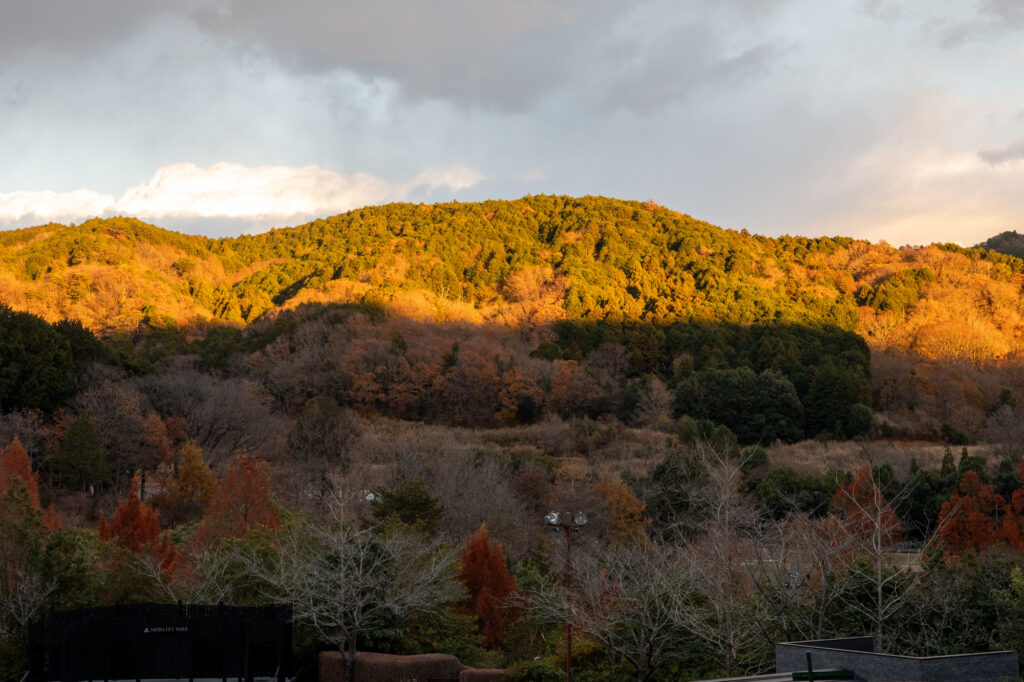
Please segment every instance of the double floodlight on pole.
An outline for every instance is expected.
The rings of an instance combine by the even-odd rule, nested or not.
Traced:
[[[567,606],[571,599],[571,558],[572,538],[574,534],[578,533],[587,522],[586,514],[581,511],[573,513],[551,511],[544,516],[545,522],[557,533],[563,533],[565,537],[566,556],[564,582],[566,594]],[[567,613],[565,626],[566,630],[566,682],[572,682],[571,664],[572,660],[572,632],[571,613]]]

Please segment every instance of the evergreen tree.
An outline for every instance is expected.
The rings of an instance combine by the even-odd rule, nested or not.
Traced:
[[[381,487],[373,491],[374,497],[371,503],[372,515],[379,521],[385,524],[398,523],[414,531],[431,537],[437,534],[444,510],[439,497],[431,495],[420,477],[415,476],[394,490]]]
[[[73,391],[73,359],[69,343],[49,324],[40,318],[28,313],[14,311],[5,304],[0,303],[0,412],[25,408],[56,409]]]
[[[71,423],[63,441],[52,463],[53,474],[57,484],[65,488],[95,491],[111,482],[112,474],[110,462],[100,443],[89,415],[83,411]]]

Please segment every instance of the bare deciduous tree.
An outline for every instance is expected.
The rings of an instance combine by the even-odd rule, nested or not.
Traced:
[[[758,624],[763,616],[758,610],[763,606],[756,596],[749,566],[758,560],[753,541],[758,531],[759,515],[741,496],[739,489],[742,478],[740,463],[730,456],[729,450],[701,440],[694,445],[694,460],[703,472],[704,487],[700,490],[698,504],[703,511],[702,535],[688,544],[686,554],[689,581],[699,596],[685,603],[684,619],[691,632],[721,654],[726,672],[731,675],[739,668],[740,655],[753,656],[744,667],[762,668],[767,654]]]
[[[283,444],[283,428],[280,420],[268,407],[269,398],[257,383],[239,379],[220,379],[192,370],[179,370],[136,380],[139,390],[148,397],[159,414],[164,416],[177,415],[186,419],[188,433],[216,466],[228,460],[235,452],[242,450],[266,459],[273,459]]]
[[[575,563],[571,595],[567,601],[561,585],[533,593],[529,600],[530,608],[541,617],[559,622],[571,622],[573,629],[597,640],[609,654],[625,660],[634,668],[638,682],[647,680],[678,650],[680,643],[689,636],[685,627],[686,602],[693,598],[683,557],[677,549],[647,544],[634,546],[614,545],[602,552],[582,557]]]
[[[673,424],[672,415],[675,403],[675,397],[657,377],[652,376],[647,378],[639,393],[636,411],[636,420],[642,425],[648,427],[669,430]]]
[[[293,605],[296,618],[307,623],[326,639],[335,643],[346,659],[347,679],[353,680],[355,655],[361,637],[369,631],[397,628],[411,615],[436,613],[445,605],[463,596],[459,583],[453,579],[458,569],[454,551],[416,536],[392,535],[382,537],[356,527],[334,513],[325,525],[295,524],[283,530],[279,537],[278,550],[272,558],[251,553],[245,560],[252,575],[272,589],[272,597],[283,598]]]
[[[897,560],[900,556],[893,551],[902,538],[902,524],[895,511],[912,492],[910,485],[904,485],[887,498],[883,495],[874,470],[866,466],[856,472],[850,482],[836,493],[833,499],[833,507],[842,517],[852,548],[846,563],[846,570],[850,579],[870,587],[871,598],[867,601],[858,598],[857,589],[847,589],[842,594],[843,601],[852,611],[864,617],[873,625],[877,648],[886,651],[886,625],[904,606],[906,601],[913,596],[915,583],[913,574],[916,570],[915,561]],[[925,556],[938,540],[941,530],[941,524],[917,549],[916,555]]]
[[[751,541],[738,535],[733,528],[727,526],[711,527],[706,534],[687,548],[686,574],[695,593],[695,597],[684,604],[683,617],[685,627],[713,650],[721,653],[723,665],[728,675],[733,675],[741,668],[761,669],[766,666],[769,653],[760,625],[764,617],[761,611],[764,605],[755,592],[753,579],[749,571],[750,563],[758,560]]]
[[[123,558],[129,571],[143,580],[155,599],[170,602],[204,603],[213,604],[231,601],[241,593],[254,589],[252,576],[246,574],[243,552],[236,543],[228,543],[215,549],[195,546],[189,562],[189,573],[175,572],[169,575],[162,565],[161,558],[151,553],[129,554]]]
[[[780,635],[790,641],[821,639],[837,634],[831,628],[831,617],[849,586],[847,566],[856,549],[841,522],[837,517],[813,518],[806,514],[795,512],[785,519],[768,524],[758,544],[758,560],[749,566],[757,593],[765,605],[764,634],[766,641],[774,641]]]
[[[21,566],[0,566],[7,569],[2,589],[0,589],[0,637],[17,637],[28,625],[42,609],[49,597],[57,589],[57,580],[52,578],[45,578],[38,573]]]

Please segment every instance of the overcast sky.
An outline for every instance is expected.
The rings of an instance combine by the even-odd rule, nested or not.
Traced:
[[[718,225],[769,235],[849,235],[898,244],[950,241],[971,245],[1005,229],[1024,230],[1024,3],[1017,0],[476,0],[163,0],[0,0],[0,228],[105,215],[134,215],[171,229],[217,236],[269,229],[386,201],[468,201],[538,194],[599,195],[656,202]]]

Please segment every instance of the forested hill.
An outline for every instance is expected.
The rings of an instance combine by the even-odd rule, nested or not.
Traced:
[[[976,246],[976,248],[987,249],[1018,257],[1024,257],[1024,236],[1014,231],[1005,231],[988,239],[984,242]]]
[[[511,326],[534,325],[561,318],[594,321],[753,323],[828,325],[859,332],[875,347],[912,350],[921,355],[949,359],[1002,358],[1017,352],[1024,337],[1023,260],[998,252],[944,245],[900,249],[844,238],[770,238],[719,228],[653,204],[590,197],[534,196],[517,200],[426,205],[396,204],[366,208],[299,226],[231,239],[212,240],[168,231],[128,218],[91,220],[76,226],[51,225],[0,233],[0,301],[51,320],[70,317],[98,331],[205,324],[219,320],[247,323],[276,310],[308,302],[358,302],[379,305],[421,321],[499,322]]]

